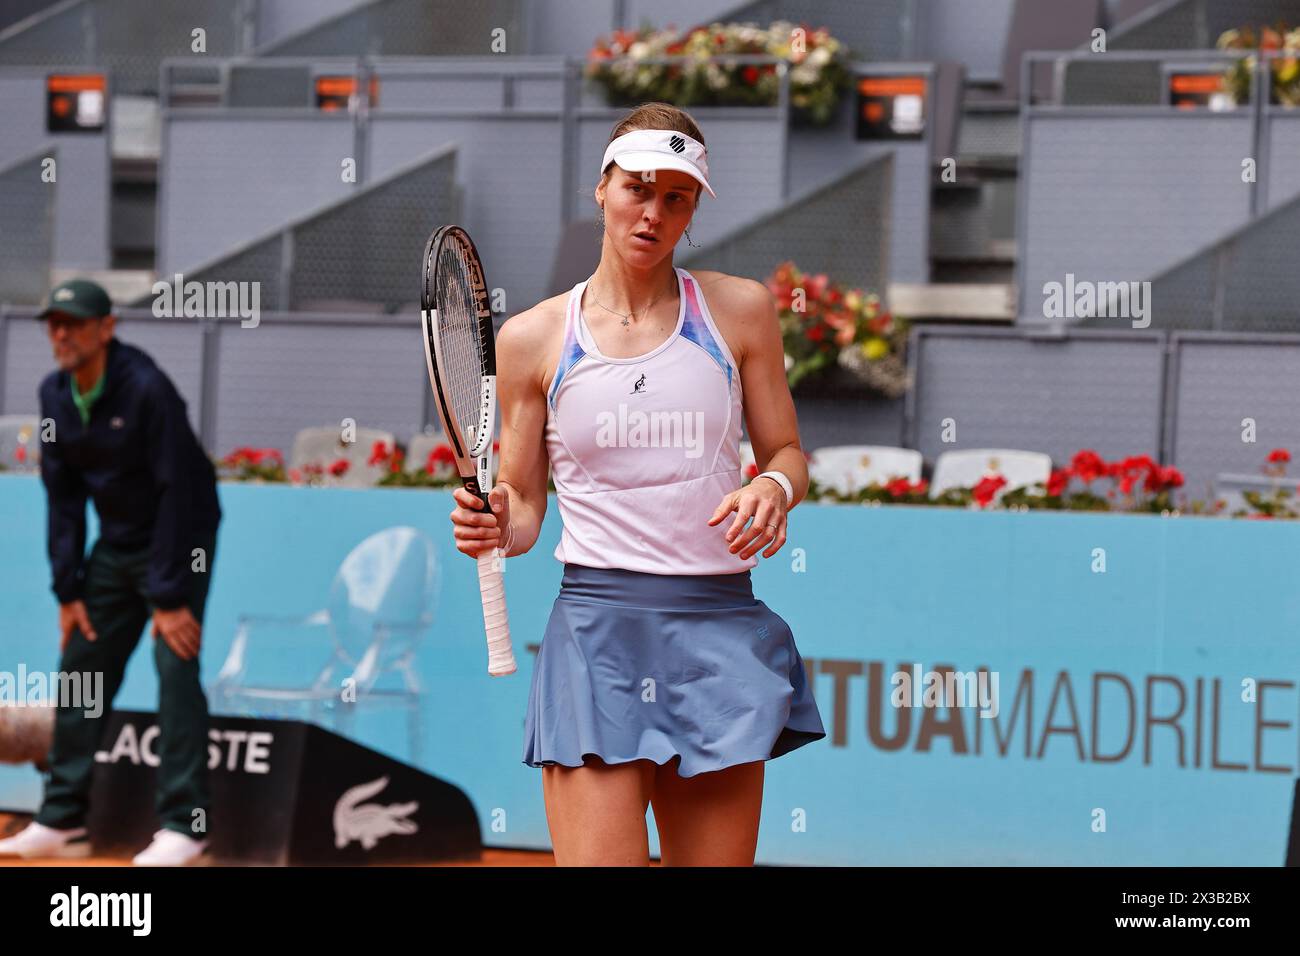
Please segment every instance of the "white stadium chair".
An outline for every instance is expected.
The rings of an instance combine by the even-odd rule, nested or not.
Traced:
[[[382,441],[391,447],[395,440],[392,432],[357,427],[355,442],[341,442],[341,432],[338,425],[301,429],[295,437],[288,465],[288,469],[301,468],[307,464],[319,464],[326,470],[322,477],[322,484],[346,487],[367,487],[375,484],[385,474],[385,466],[367,464],[375,441]],[[350,462],[347,470],[339,479],[330,475],[327,468],[340,458]]]
[[[408,443],[405,464],[405,469],[409,472],[418,472],[424,470],[431,452],[437,445],[447,443],[445,432],[439,430],[431,433],[423,432],[413,434]],[[499,462],[494,457],[494,469],[499,467]]]
[[[984,476],[1000,474],[1008,481],[996,494],[993,500],[998,501],[1007,491],[1049,480],[1052,467],[1051,456],[1037,452],[1003,449],[970,449],[945,452],[937,458],[930,487],[930,497],[937,497],[950,488],[975,486]]]
[[[846,496],[873,483],[885,483],[893,479],[902,477],[914,482],[921,478],[923,458],[920,452],[900,447],[865,445],[825,446],[814,450],[809,465],[809,476],[823,487],[833,489]]]

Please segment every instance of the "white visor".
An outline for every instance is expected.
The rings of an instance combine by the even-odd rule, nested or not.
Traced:
[[[668,169],[683,172],[695,178],[712,197],[717,197],[707,180],[708,172],[705,147],[692,137],[674,130],[634,130],[616,138],[608,145],[601,163],[601,175],[611,160],[624,170],[632,172],[660,169]]]

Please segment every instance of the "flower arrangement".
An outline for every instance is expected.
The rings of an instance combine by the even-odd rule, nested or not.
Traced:
[[[1047,481],[1009,491],[1002,499],[1003,506],[1020,510],[1036,508],[1079,511],[1121,511],[1162,513],[1176,510],[1171,498],[1173,490],[1185,484],[1181,472],[1171,466],[1162,466],[1147,455],[1131,456],[1109,463],[1091,449],[1083,449],[1074,455],[1069,466],[1053,470]],[[1093,481],[1109,479],[1113,485],[1103,494],[1093,489]],[[1122,507],[1112,507],[1111,503],[1122,497]],[[1078,490],[1070,494],[1072,484]]]
[[[285,466],[281,453],[276,449],[243,446],[235,449],[218,462],[222,477],[228,480],[265,482],[282,482],[286,480]]]
[[[1292,460],[1289,451],[1283,448],[1275,448],[1269,453],[1266,464],[1261,470],[1265,475],[1275,479],[1275,486],[1271,492],[1267,494],[1254,490],[1244,490],[1241,495],[1252,510],[1238,509],[1232,513],[1232,517],[1245,517],[1255,519],[1294,518],[1300,517],[1300,512],[1291,507],[1292,493],[1282,486],[1287,464]]]
[[[1280,23],[1273,27],[1262,26],[1258,33],[1250,26],[1225,31],[1218,39],[1216,45],[1220,50],[1256,50],[1288,53],[1293,55],[1272,58],[1270,62],[1273,98],[1279,103],[1292,107],[1300,105],[1300,28],[1289,30],[1285,24]],[[1256,56],[1247,56],[1234,61],[1224,73],[1224,83],[1238,105],[1249,102],[1252,77],[1256,67]]]
[[[621,30],[597,39],[588,56],[584,75],[604,88],[611,105],[632,105],[647,101],[660,101],[683,107],[695,105],[776,105],[780,83],[775,64],[739,64],[728,62],[727,55],[764,55],[786,59],[790,64],[790,101],[797,115],[813,124],[824,125],[831,120],[849,83],[842,45],[823,28],[815,29],[778,20],[765,29],[753,23],[710,23],[681,32],[671,27],[657,31],[646,25],[637,30]],[[681,56],[692,58],[684,63],[647,63],[647,59]]]
[[[845,370],[860,384],[893,399],[903,394],[910,385],[904,355],[908,332],[907,323],[883,308],[879,295],[855,288],[847,289],[831,281],[825,273],[806,274],[789,260],[778,265],[765,283],[777,302],[786,356],[787,380],[792,390],[806,378],[823,376],[834,366]]]
[[[1131,456],[1109,463],[1090,448],[1077,452],[1068,466],[1053,470],[1047,481],[1006,491],[999,499],[997,494],[1009,484],[1004,474],[988,473],[972,486],[950,488],[931,498],[929,484],[924,478],[914,482],[902,476],[858,488],[847,495],[811,480],[807,500],[847,503],[881,504],[889,503],[988,509],[996,502],[1006,510],[1126,511],[1130,512],[1177,513],[1170,499],[1173,490],[1184,485],[1183,475],[1175,468],[1161,465],[1146,455]],[[749,464],[743,477],[747,482],[758,475],[757,464]],[[1112,487],[1099,490],[1092,484],[1100,479],[1109,479]]]
[[[390,446],[381,441],[375,443],[368,461],[370,465],[385,464],[385,472],[378,485],[392,487],[452,487],[461,485],[461,479],[455,467],[455,456],[449,444],[441,443],[432,448],[421,469],[408,469],[405,460],[405,450],[399,445]],[[499,448],[499,442],[493,442],[494,454]]]
[[[1047,480],[999,493],[1008,485],[1005,475],[988,473],[972,486],[950,488],[931,498],[929,481],[898,476],[844,493],[810,478],[806,501],[874,505],[896,504],[987,509],[995,506],[1014,511],[1040,510],[1215,515],[1224,513],[1225,502],[1180,501],[1176,506],[1172,494],[1185,483],[1179,469],[1161,465],[1146,454],[1129,456],[1108,462],[1092,449],[1081,449],[1065,467],[1053,469]],[[327,476],[340,477],[348,472],[351,463],[342,457],[331,463],[312,463],[286,470],[279,450],[239,447],[218,462],[223,480],[281,482],[312,486],[329,484]],[[453,488],[462,485],[450,446],[444,443],[434,446],[421,469],[407,470],[403,447],[376,441],[366,464],[386,466],[378,486]],[[1270,493],[1246,489],[1241,493],[1249,508],[1233,510],[1230,517],[1254,519],[1300,519],[1294,498],[1300,487],[1293,491],[1284,479],[1291,456],[1286,448],[1274,448],[1261,472],[1275,481]],[[742,485],[759,476],[758,464],[750,462],[742,473]],[[547,491],[555,492],[554,480],[548,476]],[[493,452],[499,452],[499,442],[493,442]]]

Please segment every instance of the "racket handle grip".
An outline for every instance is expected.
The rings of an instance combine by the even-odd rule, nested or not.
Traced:
[[[477,563],[488,649],[488,671],[491,676],[506,676],[517,670],[512,648],[502,576],[496,557],[499,549],[495,548],[478,554]]]

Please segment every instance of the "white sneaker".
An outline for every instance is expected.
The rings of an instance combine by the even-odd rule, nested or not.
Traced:
[[[206,865],[210,859],[205,852],[209,844],[209,840],[200,840],[174,830],[162,829],[155,833],[152,844],[133,858],[133,864],[137,866],[181,866]]]
[[[85,827],[65,830],[52,828],[33,821],[16,835],[0,841],[0,856],[16,856],[27,859],[40,858],[85,858],[91,855],[91,847]]]

